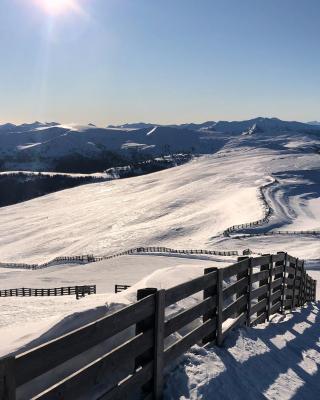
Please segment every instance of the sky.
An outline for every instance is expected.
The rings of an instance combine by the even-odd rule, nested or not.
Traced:
[[[100,126],[129,122],[178,123],[211,120],[239,120],[261,116],[278,117],[283,119],[307,121],[320,119],[320,0],[314,0],[56,0],[0,0],[0,122],[58,121],[62,123],[94,123]]]

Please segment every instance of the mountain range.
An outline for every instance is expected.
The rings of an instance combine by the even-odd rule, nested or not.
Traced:
[[[260,135],[259,138],[264,140],[271,134],[281,137],[285,134],[291,136],[298,134],[320,134],[320,126],[314,122],[309,124],[295,121],[285,121],[275,118],[259,118],[241,121],[209,121],[198,124],[194,123],[177,125],[161,125],[146,123],[137,123],[101,128],[97,127],[93,124],[83,125],[64,125],[57,122],[48,122],[44,123],[37,121],[33,123],[17,125],[8,123],[0,125],[0,170],[54,170],[64,172],[95,172],[114,166],[125,165],[131,160],[142,160],[165,154],[178,153],[212,154],[222,148],[230,140],[238,136],[245,136]]]

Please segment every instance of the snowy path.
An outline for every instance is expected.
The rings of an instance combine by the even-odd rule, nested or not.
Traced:
[[[177,399],[208,400],[215,398],[227,400],[257,399],[284,400],[290,399],[301,400],[314,400],[320,392],[320,332],[319,328],[320,318],[319,305],[310,305],[305,308],[285,317],[276,314],[270,323],[262,324],[255,328],[245,328],[233,332],[226,340],[222,348],[214,347],[202,348],[195,345],[188,353],[181,357],[179,364],[172,368],[166,382],[165,400]]]

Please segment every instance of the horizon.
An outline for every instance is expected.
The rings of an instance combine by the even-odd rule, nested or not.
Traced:
[[[316,104],[320,104],[320,93],[315,90],[320,79],[320,57],[318,49],[320,3],[316,0],[310,0],[307,5],[297,0],[271,0],[258,5],[255,0],[243,0],[240,7],[237,1],[203,0],[200,7],[191,0],[164,1],[160,3],[138,0],[133,4],[126,0],[28,0],[3,0],[0,5],[0,21],[2,28],[0,43],[2,58],[0,73],[2,77],[0,103],[0,120],[16,123],[39,120],[84,123],[88,121],[100,126],[121,125],[130,121],[155,121],[161,125],[178,124],[211,120],[225,120],[230,121],[251,119],[258,115],[277,115],[283,120],[308,122],[320,119]]]
[[[124,122],[117,124],[108,123],[101,125],[95,123],[91,121],[86,123],[70,122],[52,121],[30,120],[18,122],[6,121],[0,121],[0,127],[4,125],[11,124],[16,126],[38,124],[54,124],[68,126],[73,126],[77,125],[84,126],[88,126],[92,125],[98,128],[108,128],[113,126],[118,127],[127,125],[140,124],[148,124],[156,126],[166,126],[194,124],[201,124],[209,122],[217,123],[220,122],[238,122],[249,121],[258,119],[277,120],[290,123],[294,122],[298,122],[306,124],[310,124],[314,123],[319,124],[320,122],[318,119],[308,121],[296,120],[286,120],[278,117],[260,116],[256,116],[258,117],[240,119],[236,120],[213,119],[193,121],[183,122],[180,123],[174,122],[163,124],[155,122],[145,121],[138,121]]]

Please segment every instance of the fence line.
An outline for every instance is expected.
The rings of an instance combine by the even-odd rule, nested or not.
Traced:
[[[248,223],[234,225],[228,228],[223,232],[223,236],[230,237],[231,234],[240,231],[250,228],[254,228],[265,224],[269,222],[270,218],[274,212],[273,208],[271,206],[268,202],[265,195],[265,190],[270,187],[280,182],[277,179],[273,178],[273,181],[259,188],[260,197],[262,201],[264,206],[265,214],[263,218],[259,220]],[[237,238],[242,238],[259,236],[284,235],[313,235],[315,236],[320,235],[320,231],[316,230],[292,231],[279,230],[277,231],[273,231],[257,233],[252,233],[237,235]]]
[[[128,398],[137,395],[145,399],[161,399],[164,379],[164,369],[173,361],[195,344],[200,343],[204,345],[210,342],[220,345],[233,328],[243,325],[252,326],[269,320],[270,316],[277,312],[285,313],[314,300],[316,296],[316,282],[305,271],[304,262],[285,253],[279,253],[274,255],[265,255],[257,258],[239,257],[237,263],[221,269],[207,268],[203,275],[166,290],[151,288],[140,289],[137,293],[137,302],[31,350],[13,357],[7,357],[0,360],[0,388],[1,400],[15,400],[16,392],[23,385],[30,382],[55,368],[61,368],[58,380],[28,396],[40,400],[51,400],[59,398],[76,399],[83,397],[86,391],[91,391],[87,398],[110,400]],[[187,309],[168,317],[165,312],[167,307],[196,293],[201,293],[201,300]],[[80,364],[78,356],[109,339],[113,345],[111,350],[101,350],[101,354],[95,353],[95,360],[89,359],[86,365]],[[69,361],[74,369],[63,376],[63,364]],[[121,343],[113,341],[121,334]],[[181,334],[172,336],[176,331]],[[38,386],[30,385],[34,389]]]
[[[309,235],[316,236],[320,235],[320,231],[316,230],[295,231],[287,231],[282,230],[278,231],[272,231],[257,233],[251,233],[239,235],[236,236],[236,238],[245,238],[250,237],[265,236],[284,235]]]
[[[0,297],[11,297],[16,296],[14,297],[47,296],[55,296],[76,295],[77,299],[86,295],[96,294],[96,285],[82,285],[80,286],[74,286],[51,288],[26,288],[6,289],[0,290]]]
[[[63,256],[57,257],[47,263],[39,264],[11,263],[0,263],[0,268],[8,268],[21,269],[36,270],[46,268],[50,266],[62,264],[74,263],[79,264],[83,263],[84,264],[110,259],[121,256],[126,255],[141,253],[161,253],[184,254],[204,254],[208,255],[229,256],[237,256],[239,251],[227,251],[205,250],[179,250],[163,247],[139,247],[120,252],[112,255],[100,256],[89,255],[73,256],[65,257]]]
[[[239,230],[260,226],[268,222],[271,216],[274,212],[273,208],[271,207],[266,198],[265,195],[264,191],[275,184],[278,184],[279,182],[277,179],[273,178],[273,181],[263,186],[259,187],[259,193],[261,200],[262,200],[265,212],[263,218],[259,220],[248,223],[242,224],[234,225],[228,228],[223,232],[223,236],[229,237],[231,233],[233,233]]]

